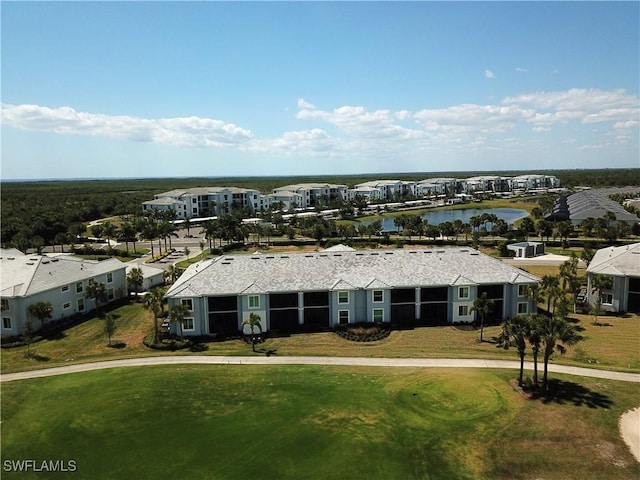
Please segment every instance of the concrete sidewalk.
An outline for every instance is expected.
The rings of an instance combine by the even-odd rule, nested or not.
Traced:
[[[193,356],[166,356],[137,358],[87,363],[0,375],[0,382],[7,382],[17,380],[52,376],[103,369],[155,365],[203,364],[218,365],[303,365],[349,366],[435,368],[469,368],[520,369],[519,361],[472,359],[453,359],[381,358],[355,357],[300,357],[292,356],[286,357],[272,356],[268,357],[258,356],[215,356],[195,355]],[[549,372],[629,382],[640,383],[640,374],[627,373],[561,365],[549,364]],[[533,363],[525,362],[524,366],[526,370],[533,370]],[[541,362],[538,369],[542,369]]]

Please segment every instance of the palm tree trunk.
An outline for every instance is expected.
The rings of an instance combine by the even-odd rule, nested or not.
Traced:
[[[518,384],[521,388],[523,385],[523,380],[524,360],[524,355],[521,355],[520,358],[520,363],[519,382]]]

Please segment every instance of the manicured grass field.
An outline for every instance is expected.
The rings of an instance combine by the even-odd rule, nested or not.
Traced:
[[[638,385],[563,376],[562,393],[547,403],[526,398],[509,383],[515,372],[457,369],[400,369],[294,366],[165,366],[107,370],[9,383],[2,386],[2,460],[75,460],[78,471],[57,475],[66,478],[104,479],[144,478],[307,479],[530,479],[537,478],[588,479],[637,479],[640,468],[618,436],[617,421],[620,414],[637,403]],[[5,471],[2,478],[43,478],[35,474],[11,474]]]
[[[258,345],[259,354],[264,355],[267,350],[276,355],[295,355],[435,358],[433,357],[517,359],[516,350],[505,351],[488,342],[478,343],[479,331],[470,327],[440,326],[393,331],[388,338],[378,342],[358,343],[346,340],[333,333],[294,334],[290,336],[269,338],[264,344]],[[6,373],[93,361],[160,355],[194,355],[190,351],[162,352],[151,350],[142,344],[142,339],[153,331],[151,314],[139,304],[134,303],[115,309],[117,328],[113,341],[125,343],[124,348],[108,348],[102,320],[97,318],[68,329],[58,338],[35,343],[31,347],[37,358],[25,358],[25,347],[2,350],[2,373]],[[605,326],[593,326],[593,317],[587,315],[573,315],[584,328],[585,341],[568,348],[567,354],[554,356],[553,362],[625,371],[640,372],[640,316],[634,315],[600,317]],[[196,354],[217,355],[252,355],[251,346],[238,339],[206,344],[207,349]],[[484,338],[489,339],[499,334],[500,326],[485,327]],[[532,360],[531,354],[527,351],[527,360]]]

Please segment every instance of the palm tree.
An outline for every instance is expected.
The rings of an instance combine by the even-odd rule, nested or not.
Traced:
[[[87,298],[94,299],[95,303],[96,313],[99,314],[99,309],[100,303],[106,299],[106,288],[104,284],[93,279],[90,279],[85,289],[85,294]]]
[[[252,348],[253,352],[256,352],[255,347],[255,327],[262,333],[261,319],[259,315],[255,313],[251,313],[248,319],[245,319],[242,323],[242,329],[246,325],[250,326]]]
[[[480,341],[484,341],[483,338],[484,321],[486,316],[493,310],[494,306],[494,301],[487,298],[487,292],[483,292],[480,296],[475,298],[473,302],[472,312],[477,312],[480,318],[480,324],[481,328],[480,333]]]
[[[178,270],[175,265],[170,265],[165,269],[164,274],[164,278],[170,282],[168,283],[175,283],[176,280],[178,275]]]
[[[604,290],[610,290],[613,286],[613,278],[609,276],[601,274],[596,274],[591,277],[591,294],[596,296],[593,304],[592,311],[594,315],[594,325],[599,325],[598,320],[598,316],[602,313],[603,293]]]
[[[183,338],[183,324],[185,317],[189,311],[188,307],[182,303],[179,303],[172,305],[169,311],[169,319],[170,323],[175,323],[178,325],[180,338]]]
[[[542,294],[546,297],[547,301],[547,312],[551,314],[551,304],[557,292],[557,287],[559,287],[559,280],[557,276],[551,275],[545,275],[542,277],[541,288]]]
[[[526,354],[526,343],[530,333],[531,325],[528,318],[524,316],[517,316],[506,320],[503,324],[503,329],[497,345],[507,349],[511,346],[516,347],[520,360],[520,368],[518,384],[522,388],[523,382],[524,359]]]
[[[164,309],[164,301],[163,292],[160,287],[154,287],[145,298],[144,303],[144,308],[152,312],[154,319],[154,344],[158,344],[159,340],[157,320],[159,316],[163,313]]]
[[[143,270],[139,267],[134,267],[128,272],[127,277],[127,282],[132,285],[133,285],[135,293],[138,298],[139,288],[143,285],[144,279]]]
[[[28,309],[29,313],[36,318],[41,321],[41,329],[44,330],[45,328],[46,320],[52,318],[53,307],[51,303],[47,301],[39,301],[29,306]]]
[[[111,248],[111,238],[113,238],[116,234],[117,229],[116,228],[111,222],[107,221],[106,221],[103,226],[103,234],[105,238],[106,236],[108,250],[112,249]]]
[[[544,362],[543,385],[543,391],[547,393],[548,387],[548,362],[557,347],[561,354],[565,351],[564,345],[573,345],[582,340],[584,338],[579,334],[584,329],[577,325],[568,322],[566,319],[558,317],[549,317],[543,316],[538,325],[539,331],[544,347]],[[563,345],[558,345],[559,341]]]
[[[530,327],[528,336],[528,340],[531,346],[534,363],[534,376],[533,381],[536,386],[538,383],[538,358],[542,342],[539,325],[546,317],[542,315],[534,315],[529,317]]]

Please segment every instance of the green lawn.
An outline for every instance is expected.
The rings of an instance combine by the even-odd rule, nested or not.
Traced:
[[[251,347],[239,339],[207,343],[205,351],[194,353],[188,351],[170,352],[150,350],[142,344],[143,337],[153,332],[152,315],[136,302],[115,309],[117,329],[113,341],[124,343],[124,348],[109,348],[103,331],[104,321],[96,318],[68,329],[58,337],[33,344],[30,349],[37,354],[36,358],[25,358],[25,347],[2,349],[1,372],[6,373],[94,361],[160,355],[253,355]],[[515,350],[505,351],[488,342],[478,343],[479,331],[468,327],[442,326],[393,331],[388,338],[378,342],[362,343],[348,341],[331,332],[292,335],[287,337],[268,338],[264,344],[257,346],[262,356],[267,350],[281,356],[296,355],[433,358],[437,357],[518,359]],[[623,371],[640,372],[640,315],[602,316],[602,322],[608,326],[594,326],[590,315],[573,315],[585,329],[585,340],[574,347],[569,347],[566,354],[554,356],[553,362]],[[500,326],[485,327],[484,338],[489,339],[499,334]],[[534,274],[542,273],[551,267],[533,267]],[[532,359],[527,351],[527,361]]]
[[[515,372],[457,369],[401,369],[295,366],[164,366],[107,370],[9,383],[2,385],[2,460],[75,460],[78,471],[57,475],[64,478],[117,479],[129,478],[322,479],[529,479],[534,478],[593,479],[638,478],[640,468],[618,436],[617,421],[620,414],[637,403],[638,385],[562,376],[564,393],[547,403],[526,398],[509,383]],[[4,471],[3,478],[43,478],[35,474],[11,474]]]

